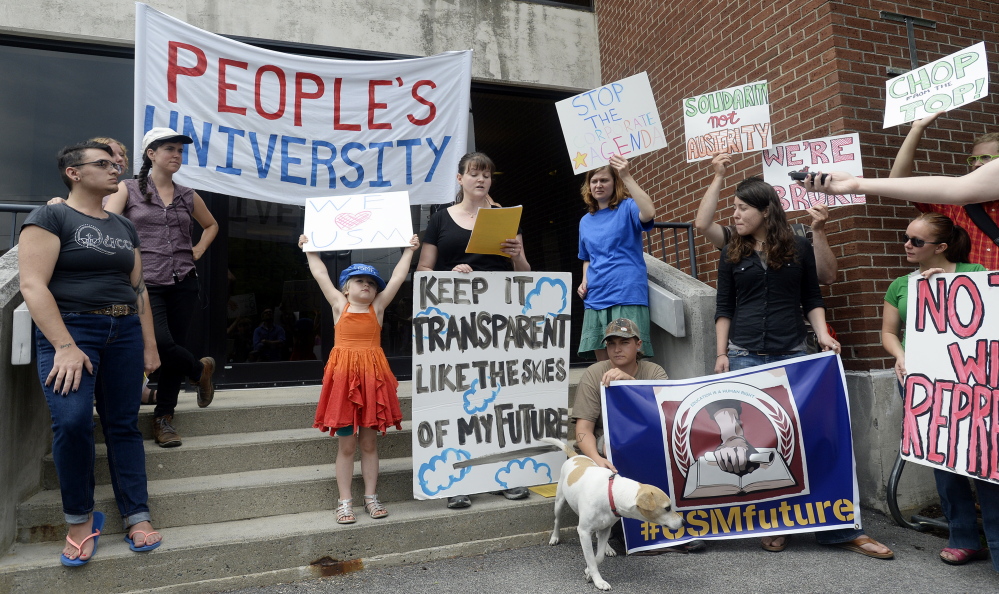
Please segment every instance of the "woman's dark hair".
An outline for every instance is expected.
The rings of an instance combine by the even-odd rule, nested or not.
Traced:
[[[488,171],[491,175],[495,170],[495,166],[492,160],[485,154],[481,152],[473,152],[463,155],[459,161],[459,174],[463,175],[471,169],[482,170]],[[459,187],[455,201],[455,205],[463,201],[463,189]]]
[[[80,163],[84,157],[85,151],[89,149],[96,149],[104,151],[113,157],[113,152],[109,145],[100,142],[92,141],[85,141],[74,145],[65,147],[58,152],[57,161],[61,178],[64,183],[71,191],[73,182],[65,173],[66,168],[71,167]]]
[[[762,224],[766,233],[765,253],[768,267],[778,269],[785,263],[794,260],[796,256],[793,232],[787,221],[784,210],[773,187],[758,177],[750,177],[739,183],[734,195],[748,205],[762,212],[764,216]],[[728,262],[736,263],[752,254],[756,241],[752,235],[741,236],[735,233],[729,243],[728,252]]]
[[[934,212],[928,212],[921,215],[914,220],[920,220],[927,224],[935,242],[948,244],[944,254],[948,261],[954,263],[969,262],[971,247],[971,242],[966,230],[954,223],[952,219],[942,214]]]
[[[139,190],[146,202],[151,202],[152,195],[148,188],[148,175],[152,165],[151,159],[148,156],[148,150],[155,150],[164,144],[171,141],[176,141],[172,138],[153,141],[146,147],[142,150],[142,165],[137,178]]]
[[[608,165],[586,172],[581,190],[581,194],[584,201],[590,214],[594,214],[599,210],[599,206],[597,202],[592,196],[590,188],[590,182],[593,176],[597,173],[606,170],[611,176],[614,183],[614,193],[607,207],[614,210],[627,196],[627,192],[624,184],[617,172],[614,168]]]

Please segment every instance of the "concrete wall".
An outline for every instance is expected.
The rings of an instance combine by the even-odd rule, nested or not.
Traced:
[[[474,49],[472,76],[482,79],[555,87],[589,89],[601,85],[596,17],[593,12],[508,0],[299,0],[295,2],[274,2],[267,0],[189,0],[185,2],[148,0],[149,6],[200,28],[220,34],[419,56],[426,56],[449,50]],[[97,5],[56,0],[33,0],[29,2],[0,2],[0,32],[24,35],[128,45],[134,44],[134,2],[130,0],[108,0]]]
[[[5,553],[12,545],[16,535],[17,505],[40,488],[42,458],[49,448],[51,441],[50,420],[47,407],[39,385],[35,365],[11,366],[11,322],[13,310],[23,302],[19,289],[19,280],[17,266],[17,247],[0,257],[0,554]]]
[[[671,379],[682,379],[707,375],[713,372],[715,349],[714,313],[716,290],[656,258],[645,253],[645,260],[648,270],[649,281],[672,293],[683,300],[685,336],[677,338],[654,324],[651,330],[654,360],[664,368]]]

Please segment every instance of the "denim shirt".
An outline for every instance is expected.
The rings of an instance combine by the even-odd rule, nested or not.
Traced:
[[[722,250],[718,276],[715,319],[724,317],[731,320],[729,341],[751,351],[774,353],[790,352],[798,348],[806,336],[805,315],[813,309],[824,306],[818,283],[814,253],[811,245],[806,239],[795,236],[795,258],[778,269],[764,266],[758,254],[754,253],[734,264],[728,261],[728,244]]]

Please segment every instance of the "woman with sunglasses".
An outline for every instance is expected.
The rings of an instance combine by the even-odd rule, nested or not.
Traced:
[[[18,255],[21,293],[37,326],[36,341],[39,376],[52,419],[53,437],[52,452],[60,484],[63,511],[69,530],[60,558],[63,566],[85,565],[94,556],[105,521],[103,513],[94,510],[94,409],[99,414],[107,448],[112,487],[132,551],[148,551],[159,546],[161,538],[150,525],[144,452],[138,419],[142,374],[154,371],[159,365],[148,298],[142,275],[140,240],[133,225],[123,217],[102,210],[102,197],[115,190],[122,167],[112,160],[112,149],[106,144],[90,141],[63,149],[57,157],[61,175],[70,192],[63,204],[41,206],[29,215],[22,226]]]
[[[901,388],[906,376],[904,343],[900,338],[900,330],[905,327],[909,281],[914,275],[926,278],[938,273],[972,272],[987,270],[983,265],[968,263],[971,245],[967,232],[947,217],[938,213],[924,213],[909,224],[903,238],[907,262],[919,265],[917,270],[892,282],[886,294],[881,338],[884,349],[895,358],[894,369]],[[943,510],[948,520],[949,528],[949,545],[940,552],[940,559],[947,564],[958,565],[988,557],[988,549],[981,546],[978,532],[975,499],[968,479],[957,474],[934,469],[934,475]],[[999,533],[999,484],[975,480],[987,536],[990,543],[997,544]],[[999,571],[999,561],[993,556],[993,565]]]
[[[203,200],[193,189],[174,183],[173,175],[181,168],[184,145],[194,142],[191,138],[168,128],[153,128],[144,136],[142,144],[142,165],[138,178],[121,181],[117,191],[106,200],[105,211],[123,215],[133,223],[141,239],[144,274],[155,324],[156,340],[162,365],[157,375],[157,388],[153,430],[154,440],[161,447],[179,447],[182,442],[172,423],[181,385],[185,378],[197,387],[197,402],[200,407],[207,407],[212,401],[214,388],[212,381],[215,363],[211,357],[196,358],[187,347],[187,336],[192,314],[198,310],[199,283],[194,264],[203,255],[218,233],[218,225]],[[192,243],[192,221],[196,221],[203,229],[200,242]]]

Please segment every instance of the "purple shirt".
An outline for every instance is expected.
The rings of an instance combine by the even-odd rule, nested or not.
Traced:
[[[146,285],[171,285],[187,276],[195,267],[192,248],[192,216],[194,205],[194,190],[174,183],[174,199],[169,206],[165,206],[150,178],[146,187],[152,195],[149,201],[140,193],[137,179],[127,179],[124,183],[128,191],[127,203],[122,214],[132,222],[141,238],[140,251]]]

